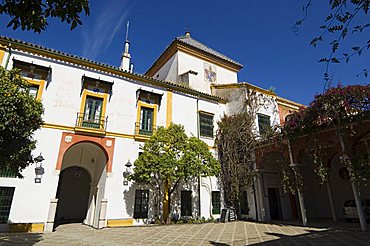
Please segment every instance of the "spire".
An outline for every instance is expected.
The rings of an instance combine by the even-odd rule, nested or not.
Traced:
[[[190,34],[190,30],[188,25],[186,25],[185,30],[185,37],[190,37],[191,35]]]
[[[120,68],[123,70],[129,71],[132,72],[131,60],[131,56],[129,52],[129,49],[130,43],[128,39],[129,27],[129,21],[127,21],[126,30],[126,34],[124,46],[124,51],[121,58],[121,64]]]

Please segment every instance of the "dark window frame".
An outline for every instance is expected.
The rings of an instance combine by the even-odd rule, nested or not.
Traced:
[[[5,178],[17,178],[17,173],[16,173],[12,170],[10,168],[6,168],[6,167],[2,169],[0,169],[0,177]]]
[[[243,191],[240,197],[241,200],[240,205],[240,213],[242,214],[249,215],[250,207],[249,209],[248,199],[248,195],[247,191]]]
[[[198,112],[199,118],[199,133],[201,137],[205,137],[212,138],[214,137],[214,115],[212,114],[207,113],[203,112]]]
[[[193,207],[192,200],[192,191],[190,190],[181,190],[181,216],[191,217],[192,215],[193,210],[192,205]]]
[[[135,192],[134,211],[134,213],[133,218],[137,219],[141,219],[148,218],[149,196],[149,190],[147,189],[136,189]]]
[[[0,187],[0,224],[8,223],[11,207],[13,200],[15,189],[15,187]]]
[[[82,123],[84,127],[86,127],[97,128],[97,129],[101,128],[102,117],[103,113],[104,104],[104,100],[103,98],[86,95],[84,108],[83,117],[83,121]]]
[[[221,196],[220,191],[212,191],[212,214],[220,214],[221,212]]]
[[[153,131],[154,123],[154,119],[155,109],[150,107],[141,106],[140,109],[140,116],[139,129],[139,133],[143,135],[152,135]],[[148,112],[150,112],[150,117],[148,117]],[[146,112],[146,113],[143,112],[147,111]],[[145,117],[144,115],[145,113]]]
[[[258,124],[259,134],[262,135],[266,133],[269,127],[271,127],[271,117],[268,115],[258,113],[257,116],[258,120]]]

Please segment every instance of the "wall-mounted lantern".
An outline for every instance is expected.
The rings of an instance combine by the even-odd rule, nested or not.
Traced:
[[[126,168],[124,172],[123,173],[123,185],[126,186],[128,185],[128,177],[131,173],[132,164],[129,159],[128,161],[125,165]]]
[[[41,183],[41,180],[42,176],[45,172],[43,167],[42,166],[42,162],[45,160],[41,154],[40,152],[39,156],[38,156],[34,159],[36,167],[35,168],[35,176],[36,174],[34,181],[35,179],[35,183]]]

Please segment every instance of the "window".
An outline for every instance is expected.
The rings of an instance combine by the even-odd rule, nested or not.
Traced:
[[[208,113],[199,112],[199,122],[200,132],[200,136],[213,138],[213,115]]]
[[[190,191],[181,191],[181,216],[192,216],[192,192]]]
[[[154,109],[145,107],[142,106],[140,112],[140,121],[139,130],[139,134],[146,135],[152,135],[153,131],[153,123]]]
[[[82,131],[87,131],[91,130],[96,131],[97,128],[100,131],[105,131],[106,125],[106,116],[105,118],[106,105],[108,98],[108,94],[105,92],[95,92],[91,90],[87,89],[83,89],[82,96],[80,111],[76,122],[76,126],[79,127],[78,130],[85,129]]]
[[[86,127],[97,128],[101,128],[101,121],[102,111],[103,99],[90,96],[87,96],[86,98],[84,111],[83,118],[83,122],[82,126]]]
[[[240,209],[241,214],[249,214],[248,197],[248,195],[246,191],[244,191],[241,196]]]
[[[13,187],[0,187],[0,223],[7,223],[9,218],[10,211],[14,193],[15,188]]]
[[[30,86],[29,91],[29,93],[33,96],[38,100],[41,100],[43,90],[45,86],[45,82],[49,76],[51,69],[50,67],[46,67],[30,63],[22,62],[24,61],[13,60],[13,67],[21,70],[21,76],[28,81]]]
[[[220,214],[221,203],[220,198],[220,191],[212,191],[212,214]]]
[[[112,90],[113,82],[105,81],[99,79],[82,76],[81,99],[81,103],[80,110],[78,113],[75,130],[80,132],[98,134],[105,133],[107,121],[106,113],[106,109],[109,95],[112,95]]]
[[[263,135],[267,133],[271,125],[270,122],[270,116],[265,115],[261,114],[258,114],[258,123],[259,131],[260,135]]]
[[[138,188],[135,192],[135,199],[134,212],[134,216],[132,216],[136,219],[141,218],[148,218],[148,210],[149,194],[149,190],[138,190]]]
[[[135,134],[145,136],[145,137],[150,136],[155,132],[156,128],[156,117],[158,109],[160,106],[162,95],[140,89],[137,92],[137,120],[135,124]]]
[[[29,94],[33,96],[35,98],[37,98],[38,93],[39,89],[39,86],[35,85],[31,85],[29,88]]]

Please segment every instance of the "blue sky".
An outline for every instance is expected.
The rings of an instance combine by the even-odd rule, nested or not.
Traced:
[[[239,81],[245,81],[267,89],[274,87],[278,95],[307,105],[315,94],[322,92],[324,84],[323,79],[325,65],[316,61],[330,53],[329,42],[314,48],[309,45],[310,40],[319,34],[321,25],[329,10],[328,1],[314,0],[307,19],[296,35],[291,29],[292,25],[303,16],[302,7],[306,1],[302,0],[289,0],[281,1],[271,0],[257,1],[253,0],[213,1],[199,1],[191,0],[183,1],[115,0],[97,1],[91,0],[91,13],[89,17],[83,17],[83,25],[70,32],[68,26],[57,21],[50,21],[48,29],[39,35],[29,31],[13,30],[5,27],[10,18],[1,15],[0,20],[3,25],[0,30],[1,35],[19,39],[115,66],[119,66],[125,35],[126,21],[130,21],[129,39],[131,43],[130,51],[136,73],[144,73],[171,42],[176,37],[184,34],[186,25],[190,29],[192,37],[244,65],[238,76]],[[370,79],[363,76],[355,76],[365,68],[370,68],[370,56],[368,51],[359,57],[354,57],[349,64],[331,65],[329,74],[334,74],[333,83],[350,84],[369,84]],[[353,35],[343,43],[343,48],[362,44],[369,39],[369,31],[359,34]],[[358,22],[363,23],[370,18],[359,16]],[[327,42],[335,37],[328,36]]]

